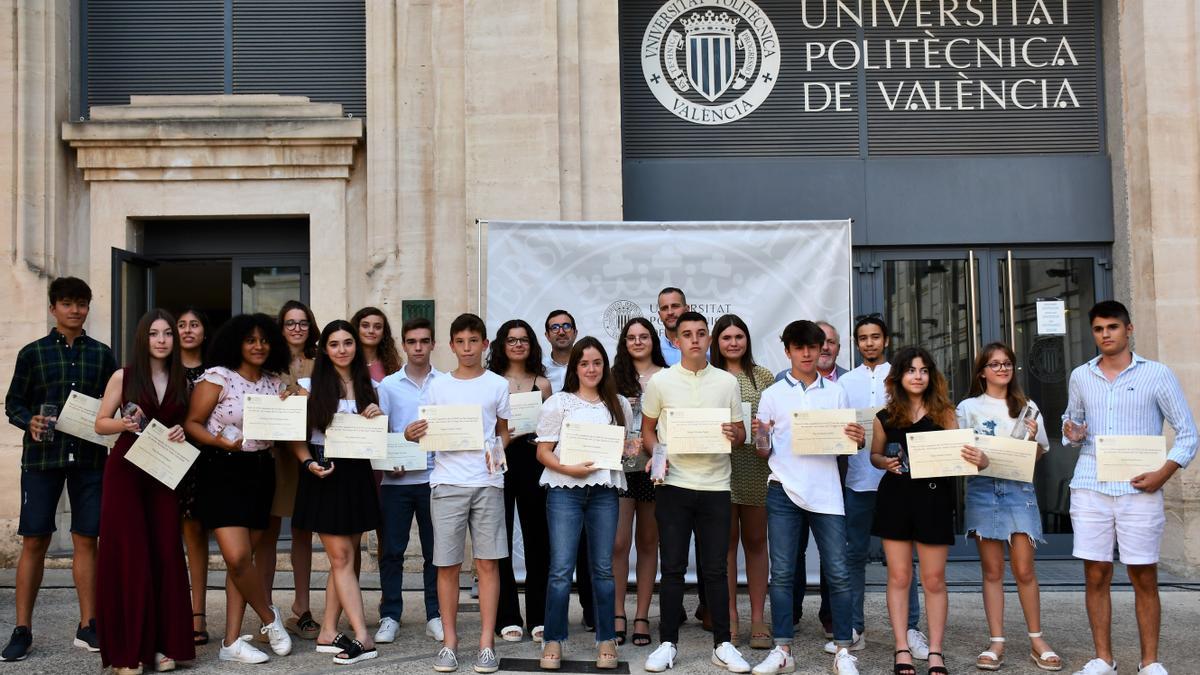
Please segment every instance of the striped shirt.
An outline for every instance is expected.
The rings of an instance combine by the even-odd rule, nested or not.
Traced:
[[[1162,364],[1133,354],[1131,364],[1110,382],[1099,368],[1099,356],[1076,368],[1070,376],[1068,410],[1084,410],[1087,433],[1070,486],[1074,489],[1087,489],[1111,496],[1118,496],[1140,492],[1127,481],[1101,482],[1097,480],[1096,452],[1094,443],[1096,435],[1162,435],[1165,420],[1176,433],[1173,446],[1168,451],[1167,458],[1185,469],[1196,454],[1198,438],[1196,426],[1179,382],[1169,368]]]

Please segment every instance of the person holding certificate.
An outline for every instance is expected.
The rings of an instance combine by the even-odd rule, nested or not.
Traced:
[[[139,425],[132,415],[114,416],[132,402],[143,416],[166,425],[170,441],[183,442],[189,390],[175,337],[175,318],[163,310],[153,309],[140,318],[134,332],[134,345],[129,363],[110,377],[94,426],[98,435],[120,434],[106,464],[100,514],[100,538],[97,566],[97,624],[102,666],[120,674],[133,674],[145,669],[171,670],[177,661],[190,661],[195,658],[186,566],[180,542],[181,530],[178,499],[172,490],[124,458],[138,437]]]
[[[1031,658],[1039,668],[1052,671],[1062,669],[1062,659],[1052,651],[1042,636],[1040,621],[1040,600],[1034,560],[1037,541],[1044,543],[1040,513],[1033,484],[988,476],[972,476],[967,479],[966,518],[967,535],[976,539],[982,571],[984,608],[991,637],[989,648],[978,656],[975,666],[982,670],[998,670],[1004,662],[1004,644],[1003,629],[1005,544],[1008,544],[1011,566],[1032,644]],[[957,415],[960,427],[973,429],[978,435],[1010,438],[1035,438],[1040,454],[1049,449],[1049,442],[1036,404],[1026,397],[1015,379],[1015,354],[1004,343],[990,343],[981,350],[975,361],[968,398],[958,404]]]
[[[298,528],[319,534],[330,564],[322,629],[317,638],[317,651],[334,654],[333,663],[345,665],[375,658],[377,653],[367,629],[358,577],[358,558],[362,534],[376,528],[379,522],[379,506],[375,495],[373,471],[369,459],[327,459],[324,454],[325,434],[337,413],[358,414],[370,419],[383,413],[362,353],[358,348],[358,336],[352,324],[344,320],[335,320],[326,325],[320,335],[308,402],[308,420],[312,430],[308,443],[291,442],[291,449],[301,466],[293,518]],[[354,633],[353,639],[335,633],[339,616],[343,609]]]
[[[945,662],[941,652],[948,612],[948,598],[945,580],[945,568],[950,545],[954,542],[954,487],[952,478],[911,479],[907,472],[908,434],[957,428],[955,411],[949,400],[947,383],[928,351],[920,347],[905,347],[894,356],[885,384],[888,400],[887,405],[877,413],[874,423],[871,461],[875,467],[886,471],[879,484],[872,534],[882,539],[888,569],[887,604],[895,641],[895,674],[916,675],[913,658],[908,641],[908,598],[911,581],[913,549],[915,545],[926,603],[928,625],[930,674],[946,674]],[[962,458],[982,469],[987,465],[987,457],[977,450],[963,447]]]
[[[1135,593],[1141,653],[1138,675],[1164,675],[1168,672],[1159,660],[1160,603],[1158,594],[1157,565],[1165,522],[1162,488],[1175,472],[1188,466],[1196,454],[1198,438],[1195,422],[1177,378],[1166,365],[1143,358],[1130,350],[1134,329],[1126,306],[1110,300],[1097,303],[1088,314],[1099,355],[1074,369],[1069,379],[1069,400],[1062,427],[1064,440],[1082,446],[1071,484],[1071,519],[1075,535],[1073,555],[1085,561],[1086,601],[1096,655],[1076,675],[1115,675],[1117,669],[1111,646],[1111,608],[1110,587],[1113,574],[1113,550],[1116,543]],[[1098,475],[1106,458],[1097,457],[1096,442],[1108,436],[1142,437],[1162,447],[1163,422],[1169,423],[1176,435],[1161,465],[1122,481],[1100,481]],[[1136,457],[1138,448],[1129,448]]]
[[[793,452],[794,416],[795,411],[847,409],[849,405],[843,388],[819,374],[817,366],[826,333],[813,321],[801,320],[788,323],[781,336],[785,353],[793,367],[763,392],[753,424],[758,454],[769,462],[766,495],[766,512],[770,558],[770,583],[773,649],[753,671],[756,675],[771,675],[795,670],[796,662],[791,650],[796,628],[793,621],[794,585],[805,583],[801,552],[807,547],[808,532],[812,530],[819,552],[822,577],[828,584],[834,642],[825,650],[834,653],[833,672],[840,675],[858,675],[856,658],[849,653],[855,640],[852,628],[849,576],[846,561],[846,534],[841,482],[836,454],[800,454]],[[858,447],[865,443],[865,430],[855,422],[837,430]]]
[[[619,510],[618,491],[626,486],[624,469],[595,468],[593,461],[566,463],[567,454],[583,451],[583,447],[571,447],[564,430],[571,423],[622,427],[613,439],[612,451],[617,461],[626,448],[624,426],[634,417],[628,399],[617,394],[605,350],[598,340],[588,335],[572,346],[563,390],[546,400],[539,417],[537,437],[537,458],[545,467],[539,483],[546,488],[546,515],[553,528],[550,544],[549,582],[546,592],[546,612],[545,640],[540,664],[543,669],[561,669],[562,645],[568,634],[568,607],[580,536],[585,529],[588,533],[590,569],[582,571],[591,575],[596,616],[597,668],[616,669],[618,662],[614,618],[613,546]]]
[[[523,433],[512,438],[504,450],[509,469],[504,473],[505,518],[508,546],[511,553],[515,517],[519,511],[526,573],[525,587],[527,623],[522,619],[518,591],[513,569],[511,555],[499,561],[500,596],[497,620],[498,635],[506,641],[514,642],[522,640],[526,624],[535,643],[540,641],[544,632],[547,576],[550,563],[549,536],[547,525],[546,492],[538,486],[543,467],[536,458],[535,433]],[[513,319],[502,324],[497,331],[488,360],[488,370],[505,378],[510,395],[536,392],[542,402],[551,396],[551,385],[546,376],[541,349],[530,325],[523,320]]]
[[[659,443],[658,420],[675,409],[706,417],[720,409],[729,410],[727,419],[689,423],[691,452],[671,454],[673,428],[665,428],[668,461],[664,483],[656,488],[656,518],[659,526],[662,579],[660,590],[660,645],[646,658],[645,670],[659,673],[674,665],[683,610],[684,574],[688,565],[688,549],[694,532],[700,556],[697,564],[703,571],[704,596],[709,607],[713,630],[712,663],[733,672],[749,672],[750,668],[730,639],[727,574],[727,559],[730,525],[730,447],[741,445],[745,440],[740,389],[734,376],[709,365],[707,355],[711,340],[704,315],[690,311],[682,313],[676,325],[676,340],[682,354],[681,361],[651,378],[643,398],[642,438],[644,450],[650,455]]]
[[[250,394],[288,396],[278,374],[287,368],[288,348],[273,318],[263,314],[240,314],[218,328],[209,351],[209,367],[193,391],[184,428],[188,437],[201,448],[197,510],[203,525],[213,533],[226,564],[226,629],[219,653],[220,660],[248,663],[266,663],[268,656],[239,635],[247,603],[263,623],[260,633],[266,635],[274,653],[281,656],[291,652],[292,643],[278,611],[272,604],[255,548],[268,526],[275,489],[275,461],[271,453],[271,441],[242,438],[244,396]]]
[[[615,589],[615,620],[620,622],[615,631],[618,646],[623,644],[626,632],[625,602],[630,550],[636,539],[636,610],[631,641],[636,646],[647,646],[651,641],[648,617],[658,565],[658,535],[654,504],[654,486],[645,469],[649,460],[644,453],[623,457],[627,489],[619,491],[619,516],[612,564]],[[633,413],[627,425],[630,436],[640,444],[641,402],[645,387],[651,377],[666,367],[657,331],[649,321],[642,317],[634,317],[627,322],[618,338],[612,373],[618,393],[626,397]]]

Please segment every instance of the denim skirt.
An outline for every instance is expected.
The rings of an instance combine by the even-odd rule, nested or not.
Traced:
[[[1033,484],[981,476],[967,479],[965,525],[968,538],[976,536],[985,539],[1009,541],[1013,534],[1020,533],[1028,535],[1034,544],[1045,543],[1041,522],[1041,516]]]

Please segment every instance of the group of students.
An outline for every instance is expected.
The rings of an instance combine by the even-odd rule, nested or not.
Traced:
[[[423,553],[425,635],[443,644],[432,664],[438,673],[458,670],[457,612],[469,531],[482,627],[473,669],[484,674],[499,669],[494,639],[540,641],[542,669],[561,669],[572,580],[576,577],[598,668],[617,668],[620,644],[651,645],[649,613],[656,574],[661,571],[658,643],[645,658],[645,671],[662,672],[676,663],[689,553],[694,539],[702,622],[712,633],[711,663],[728,671],[764,675],[795,671],[793,644],[805,583],[804,553],[811,531],[820,555],[823,624],[834,673],[857,674],[855,652],[865,648],[865,569],[871,536],[882,538],[887,565],[887,600],[897,675],[916,675],[915,660],[928,661],[928,673],[947,673],[942,652],[948,609],[944,567],[954,536],[954,478],[911,479],[906,464],[908,433],[964,427],[984,435],[1007,435],[1020,424],[1045,453],[1050,447],[1043,418],[1015,381],[1016,359],[1008,345],[989,343],[974,362],[969,396],[955,407],[932,354],[920,347],[902,347],[888,361],[889,329],[879,317],[862,317],[853,328],[862,365],[848,372],[835,366],[840,337],[829,323],[793,320],[779,337],[790,367],[775,376],[754,361],[749,327],[735,314],[709,321],[689,309],[682,289],[666,287],[657,298],[665,338],[643,317],[623,326],[612,361],[600,340],[582,336],[570,312],[556,309],[545,318],[546,357],[530,324],[518,319],[504,322],[490,342],[482,318],[465,313],[450,323],[448,339],[457,367],[445,374],[431,367],[435,328],[427,319],[410,319],[401,328],[399,350],[384,312],[371,307],[318,329],[310,309],[292,300],[276,316],[236,315],[210,337],[203,312],[153,310],[140,320],[128,364],[118,371],[108,348],[82,333],[91,294],[84,281],[65,277],[50,284],[51,333],[21,350],[5,404],[9,420],[25,431],[15,631],[0,660],[21,660],[32,649],[31,614],[62,485],[69,491],[81,618],[75,645],[100,651],[103,663],[122,673],[172,669],[207,641],[204,605],[208,532],[216,538],[226,565],[227,610],[220,659],[259,664],[269,656],[240,631],[246,604],[261,620],[260,638],[277,656],[290,653],[294,633],[346,665],[376,656],[375,644],[395,641],[400,626],[403,561],[414,517]],[[1084,560],[1095,655],[1076,675],[1113,675],[1108,593],[1115,542],[1135,584],[1142,653],[1138,673],[1159,675],[1156,567],[1164,520],[1161,486],[1196,454],[1197,431],[1177,381],[1167,368],[1131,352],[1132,323],[1124,306],[1106,300],[1089,312],[1099,355],[1072,372],[1063,441],[1082,446],[1071,492],[1076,556]],[[1028,656],[1042,670],[1059,671],[1065,664],[1042,637],[1034,552],[1042,534],[1036,498],[1029,483],[975,475],[967,480],[965,528],[979,547],[989,644],[975,662],[982,671],[1003,666],[1004,557],[1007,548],[1032,646]],[[368,460],[324,457],[324,434],[337,412],[388,417],[389,430],[417,443],[430,427],[418,414],[422,405],[471,405],[481,409],[483,448],[430,454],[425,470],[373,471]],[[1123,484],[1096,481],[1095,434],[1160,435],[1165,420],[1177,432],[1164,467]],[[840,467],[836,456],[792,454],[791,425],[794,410],[880,408],[870,427],[849,423],[843,434],[860,449]],[[145,419],[159,420],[172,440],[193,442],[203,453],[175,492],[123,459]],[[247,394],[307,397],[309,440],[273,443],[241,437],[243,401]],[[668,410],[727,407],[730,454],[671,454],[660,421]],[[621,471],[561,462],[557,445],[567,422],[616,425],[626,429]],[[53,431],[42,404],[62,404],[71,390],[101,398],[95,432],[120,435],[109,454],[103,447]],[[296,597],[286,622],[270,599],[281,518],[291,516]],[[380,624],[370,633],[358,580],[362,533],[380,531]],[[748,646],[770,652],[752,669],[740,652],[735,565],[739,544],[745,553],[751,614]],[[308,604],[313,532],[319,536],[331,565],[322,622],[315,622]],[[510,395],[537,391],[543,401],[535,432],[512,435]],[[520,518],[526,569],[524,620],[510,557],[515,517]],[[629,549],[636,548],[636,614],[625,625]],[[990,461],[980,447],[965,445],[961,457],[982,470]],[[925,597],[928,637],[920,631],[915,568]],[[336,630],[343,614],[351,631]]]

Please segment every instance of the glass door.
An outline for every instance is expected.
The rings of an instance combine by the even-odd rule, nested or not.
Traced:
[[[254,313],[259,312],[275,316],[284,303],[290,300],[299,299],[307,303],[309,295],[308,261],[306,257],[272,256],[268,258],[254,258],[234,257],[232,267],[233,279],[232,288],[234,296],[232,305],[237,313]]]
[[[157,263],[129,251],[112,248],[112,269],[111,346],[118,364],[123,363],[125,356],[131,353],[137,321],[152,307],[155,292],[154,285],[154,269]]]

